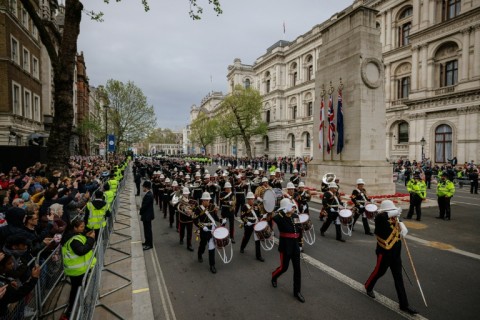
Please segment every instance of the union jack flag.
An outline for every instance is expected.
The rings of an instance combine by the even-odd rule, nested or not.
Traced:
[[[324,140],[323,136],[324,126],[324,99],[322,96],[320,111],[320,116],[319,135],[319,148],[322,152],[324,148],[323,142]]]
[[[328,115],[327,113],[329,123],[328,134],[328,140],[327,151],[329,154],[332,149],[333,151],[335,136],[336,127],[334,121],[335,114],[334,116],[333,99],[331,94],[329,95],[328,110]]]

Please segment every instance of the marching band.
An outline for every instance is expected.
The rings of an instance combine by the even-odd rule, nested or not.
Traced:
[[[187,250],[194,252],[193,235],[199,241],[197,255],[198,262],[203,262],[203,255],[208,246],[209,269],[213,273],[217,272],[215,264],[215,251],[224,263],[232,262],[235,230],[235,219],[240,211],[240,227],[244,232],[240,247],[240,253],[244,254],[253,233],[256,259],[263,262],[262,250],[271,250],[274,246],[274,236],[278,237],[281,265],[272,272],[271,283],[276,288],[278,279],[288,268],[291,260],[294,271],[293,296],[302,303],[306,301],[301,292],[301,282],[300,259],[305,243],[313,245],[315,241],[314,227],[310,215],[309,204],[312,196],[296,170],[283,190],[284,178],[279,170],[271,173],[258,169],[228,166],[225,170],[219,165],[213,175],[199,165],[192,166],[187,162],[164,159],[160,161],[137,162],[133,165],[139,167],[147,165],[146,172],[152,183],[153,198],[166,219],[168,210],[170,228],[175,224],[181,246],[186,238]],[[375,221],[377,241],[381,250],[390,250],[395,243],[384,243],[389,236],[376,230],[381,225],[386,230],[396,229],[394,237],[398,243],[401,228],[398,223],[389,229],[386,227],[390,214],[385,220],[383,212],[388,211],[383,204],[380,210],[368,197],[363,179],[358,179],[350,198],[354,205],[349,209],[340,196],[337,176],[328,172],[322,179],[323,205],[320,217],[327,217],[319,231],[323,238],[331,223],[335,224],[336,240],[345,242],[342,234],[350,236],[357,219],[361,216],[365,234],[372,235],[368,221]],[[373,273],[365,286],[367,295],[374,298],[373,287],[377,279],[381,277],[386,269],[394,264],[381,264],[382,272]],[[411,313],[417,312],[408,305],[404,291],[400,290],[399,294],[401,309]],[[401,280],[394,274],[396,284]],[[378,213],[382,223],[375,219]],[[275,225],[279,233],[275,235]],[[193,224],[198,229],[193,231]]]

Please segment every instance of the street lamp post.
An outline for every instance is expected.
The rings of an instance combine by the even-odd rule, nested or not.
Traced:
[[[109,106],[108,105],[104,105],[105,115],[105,159],[107,159],[108,145],[108,124],[107,126],[108,120],[108,110]]]
[[[426,141],[423,136],[421,140],[420,139],[421,147],[422,148],[421,151],[422,162],[423,162],[425,158],[424,149],[425,143],[426,145]]]

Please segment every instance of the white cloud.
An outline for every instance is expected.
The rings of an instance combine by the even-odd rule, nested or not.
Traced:
[[[159,126],[163,128],[179,129],[188,123],[191,104],[199,104],[202,98],[211,91],[226,91],[227,84],[226,77],[228,65],[233,63],[233,59],[238,57],[245,63],[251,64],[260,56],[264,54],[269,46],[281,39],[292,40],[351,4],[352,0],[322,1],[302,0],[221,0],[223,14],[217,17],[206,0],[198,2],[204,7],[203,19],[199,21],[193,21],[188,17],[189,4],[188,0],[150,0],[151,11],[145,13],[140,1],[123,0],[119,3],[112,1],[108,6],[100,1],[86,3],[86,10],[104,11],[104,23],[95,22],[84,16],[82,22],[78,46],[78,50],[84,52],[90,84],[96,86],[103,84],[110,78],[122,81],[132,81],[143,90],[149,101],[155,108]],[[286,34],[283,33],[283,21],[286,25]]]

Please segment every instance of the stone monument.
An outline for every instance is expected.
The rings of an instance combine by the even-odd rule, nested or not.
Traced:
[[[318,60],[315,84],[315,98],[313,144],[313,160],[308,166],[307,184],[319,188],[324,174],[333,172],[340,181],[340,191],[349,195],[356,186],[356,181],[359,177],[365,180],[365,187],[369,195],[384,194],[394,194],[394,188],[392,167],[386,160],[386,125],[384,93],[384,68],[382,60],[382,50],[380,40],[380,31],[376,27],[376,11],[357,2],[349,8],[333,17],[322,31],[322,43]],[[338,88],[342,88],[343,102],[344,144],[342,153],[337,154],[338,132],[335,132],[335,144],[330,152],[327,152],[328,136],[328,110],[329,92],[332,96],[335,116],[333,123],[337,124]],[[319,149],[320,107],[322,98],[325,106],[323,140],[323,148]]]

